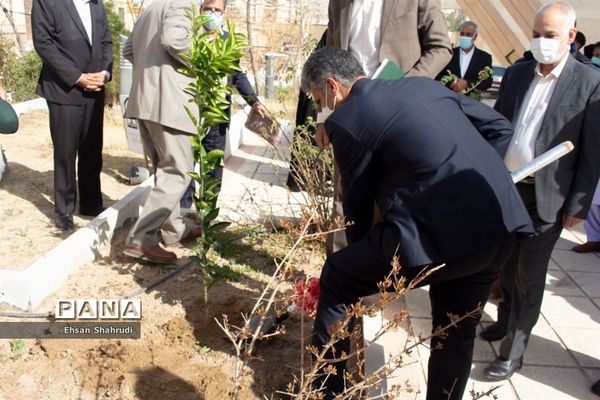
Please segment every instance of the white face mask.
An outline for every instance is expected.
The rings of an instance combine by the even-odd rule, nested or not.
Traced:
[[[324,123],[335,110],[337,98],[335,97],[334,96],[333,103],[333,108],[329,108],[327,98],[327,89],[326,87],[325,94],[325,104],[321,106],[321,110],[317,115],[317,119],[316,123],[320,124]]]
[[[560,49],[562,38],[554,39],[540,37],[532,39],[531,51],[536,61],[537,61],[541,64],[553,64],[557,62],[561,59],[563,55]]]

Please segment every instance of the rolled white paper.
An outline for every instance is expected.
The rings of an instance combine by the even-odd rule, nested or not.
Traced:
[[[529,176],[572,151],[575,148],[571,141],[565,141],[537,157],[517,170],[511,173],[512,181],[516,183]]]

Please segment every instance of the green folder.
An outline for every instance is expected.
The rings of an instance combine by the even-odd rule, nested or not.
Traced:
[[[0,134],[6,134],[15,133],[18,128],[18,117],[11,105],[7,102],[1,99],[0,100]]]
[[[392,80],[401,79],[405,74],[401,67],[394,62],[388,59],[384,59],[378,68],[373,75],[371,79]]]

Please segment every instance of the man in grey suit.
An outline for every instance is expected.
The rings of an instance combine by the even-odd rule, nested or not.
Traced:
[[[600,73],[580,63],[569,55],[569,47],[576,35],[575,23],[576,15],[572,6],[561,2],[553,2],[542,7],[536,14],[533,29],[532,51],[535,60],[519,63],[508,69],[503,79],[495,108],[514,123],[515,132],[505,157],[505,164],[512,171],[565,140],[569,140],[575,145],[575,150],[516,185],[534,223],[535,233],[532,238],[515,246],[501,274],[501,287],[503,298],[498,310],[498,321],[482,331],[480,336],[489,341],[504,339],[500,347],[500,356],[483,371],[490,380],[505,380],[521,368],[524,354],[531,332],[538,319],[544,291],[546,274],[552,250],[564,227],[572,227],[586,218],[600,171],[600,136],[597,131],[600,124]]]
[[[197,132],[184,107],[192,97],[183,91],[192,80],[177,71],[183,64],[181,53],[188,51],[191,41],[191,21],[186,15],[186,10],[192,6],[191,0],[154,0],[142,13],[124,47],[123,54],[134,66],[134,78],[125,117],[137,119],[145,151],[152,161],[155,182],[137,222],[132,228],[127,238],[124,253],[129,256],[155,262],[168,263],[177,260],[176,254],[162,248],[159,244],[160,238],[167,245],[196,237],[200,234],[200,228],[181,216],[179,202],[191,179],[186,173],[193,170],[193,156],[191,146],[191,135]]]
[[[445,22],[441,9],[440,0],[408,0],[404,1],[384,0],[366,0],[362,1],[330,0],[328,12],[329,16],[326,45],[340,48],[350,51],[359,61],[367,77],[371,77],[384,59],[390,59],[402,68],[407,76],[422,76],[435,78],[451,59],[452,49]],[[327,253],[333,253],[347,246],[346,231],[335,231],[327,237]],[[344,216],[342,204],[342,190],[337,165],[334,172],[334,217]],[[325,113],[318,113],[317,118],[316,142],[322,148],[329,148],[329,139],[324,128]]]

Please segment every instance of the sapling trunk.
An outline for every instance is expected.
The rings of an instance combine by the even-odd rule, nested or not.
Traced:
[[[185,65],[179,70],[193,80],[185,90],[192,96],[191,107],[185,106],[187,112],[196,127],[197,133],[192,139],[192,148],[197,170],[188,173],[196,183],[197,191],[192,198],[197,211],[197,220],[202,230],[194,250],[194,258],[202,267],[204,283],[205,318],[209,318],[208,290],[215,280],[210,273],[212,266],[208,254],[218,232],[230,224],[223,222],[214,222],[219,212],[217,203],[220,180],[213,177],[213,171],[223,165],[223,150],[212,150],[207,152],[202,143],[212,126],[227,123],[229,119],[229,103],[228,96],[231,92],[226,78],[241,70],[238,63],[247,47],[244,36],[235,32],[233,25],[227,20],[228,35],[224,35],[220,30],[206,31],[204,27],[206,20],[205,16],[198,13],[197,7],[193,6],[186,13],[192,22],[191,33],[191,43],[189,52],[182,55]]]

